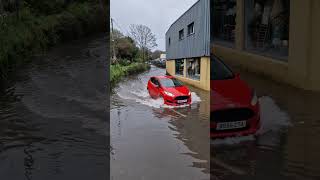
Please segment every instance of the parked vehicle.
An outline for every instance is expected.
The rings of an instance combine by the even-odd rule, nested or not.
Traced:
[[[191,102],[191,93],[187,87],[185,86],[178,80],[172,76],[155,76],[150,78],[147,85],[147,89],[151,97],[157,99],[155,98],[160,98],[162,97],[164,101],[164,104],[175,106],[186,104],[190,104]]]
[[[247,83],[240,79],[240,74],[234,74],[228,66],[222,62],[222,60],[215,56],[211,56],[211,103],[210,107],[211,111],[210,120],[210,138],[221,138],[231,136],[240,136],[252,134],[256,133],[260,126],[260,111],[258,99],[256,94],[254,90],[249,87]]]
[[[159,59],[152,60],[152,63],[156,66],[161,68],[165,68],[166,66],[166,60],[165,59],[157,58]]]

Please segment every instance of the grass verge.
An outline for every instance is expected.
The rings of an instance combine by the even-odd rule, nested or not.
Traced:
[[[71,4],[63,11],[57,14],[43,15],[34,13],[29,7],[24,7],[19,14],[10,14],[4,17],[0,16],[0,83],[5,84],[11,71],[15,71],[19,65],[22,65],[29,60],[33,55],[40,54],[47,51],[51,47],[59,43],[70,40],[76,39],[95,32],[103,32],[107,23],[103,14],[104,14],[98,4],[94,4],[86,2],[81,3],[75,3]]]
[[[118,82],[124,77],[130,75],[136,74],[147,70],[150,68],[150,65],[143,63],[132,63],[132,64],[125,66],[119,64],[113,65],[110,66],[110,84],[112,89],[116,84]]]

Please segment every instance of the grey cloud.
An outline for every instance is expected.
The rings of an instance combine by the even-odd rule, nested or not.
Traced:
[[[149,26],[156,36],[158,45],[155,49],[165,50],[165,33],[171,24],[198,0],[111,0],[110,5],[111,11],[111,17],[115,19],[115,23],[114,27],[120,29],[123,33],[128,34],[130,24],[143,24]]]

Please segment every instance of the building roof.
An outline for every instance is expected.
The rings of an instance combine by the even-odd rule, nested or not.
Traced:
[[[189,11],[197,4],[202,0],[198,0],[198,1],[194,3],[191,7],[188,8],[188,10],[186,10],[183,14],[179,16],[180,17],[176,19],[170,26],[166,32],[167,35],[168,30],[180,19]]]

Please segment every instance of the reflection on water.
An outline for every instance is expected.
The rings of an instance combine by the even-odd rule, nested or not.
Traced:
[[[25,179],[31,180],[70,179],[92,179],[92,174],[96,174],[96,179],[107,179],[109,163],[107,149],[108,141],[108,124],[105,111],[107,105],[105,88],[106,65],[105,61],[107,41],[106,37],[96,37],[92,39],[79,40],[52,50],[47,56],[33,58],[33,63],[21,70],[11,87],[6,89],[4,94],[0,98],[0,179],[20,180]]]
[[[209,179],[209,161],[210,151],[208,133],[209,135],[209,104],[208,97],[209,93],[190,87],[190,90],[193,92],[194,100],[191,106],[175,108],[164,106],[162,101],[154,100],[150,98],[146,89],[146,85],[150,76],[165,74],[165,70],[160,68],[152,67],[148,72],[132,77],[130,77],[119,84],[111,98],[111,144],[114,149],[111,164],[111,175],[112,179],[164,179],[189,180]]]
[[[211,160],[211,169],[214,179],[277,179],[281,180],[286,179],[290,180],[293,179],[320,179],[320,154],[318,153],[320,149],[320,144],[318,140],[320,137],[320,129],[318,104],[320,100],[320,94],[305,91],[264,79],[254,74],[243,71],[235,67],[236,70],[241,72],[241,77],[254,87],[260,97],[260,101],[262,114],[262,128],[259,132],[257,137],[241,137],[242,139],[237,141],[237,138],[233,139],[233,143],[230,139],[222,140],[212,144]],[[217,160],[215,164],[212,159]]]

